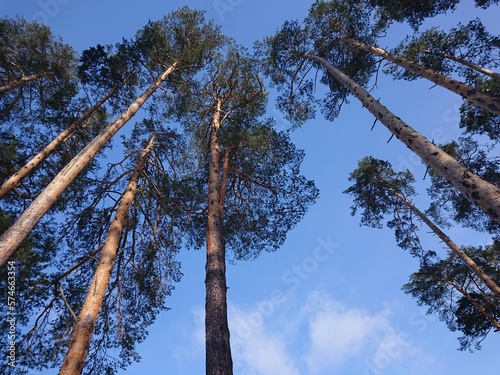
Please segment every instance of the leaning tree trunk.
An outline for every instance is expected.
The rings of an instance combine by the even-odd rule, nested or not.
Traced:
[[[136,99],[127,110],[122,113],[115,121],[111,123],[96,137],[76,156],[58,174],[12,225],[0,238],[0,267],[4,264],[43,216],[51,207],[57,199],[92,159],[106,144],[136,113],[161,84],[177,67],[177,63],[174,63],[157,78],[155,82],[150,85],[147,90]]]
[[[8,192],[18,185],[21,180],[29,174],[42,162],[61,144],[67,140],[72,133],[76,130],[79,125],[85,121],[98,109],[112,96],[116,93],[120,86],[116,86],[105,96],[71,124],[53,140],[40,152],[36,155],[27,163],[13,175],[9,179],[4,182],[0,188],[0,199],[4,197]]]
[[[423,52],[434,55],[443,57],[458,63],[472,70],[476,71],[489,77],[495,80],[500,81],[500,74],[484,67],[480,66],[462,58],[460,58],[447,54],[443,54],[435,52],[428,50],[424,50]]]
[[[396,116],[372,96],[361,86],[323,58],[312,55],[305,55],[305,57],[319,64],[323,67],[355,96],[359,99],[364,106],[411,150],[415,153],[438,174],[446,179],[457,189],[464,194],[494,220],[500,224],[500,188],[484,180],[479,176],[471,172],[449,155],[431,142]]]
[[[0,87],[0,94],[11,90],[20,86],[22,86],[29,82],[36,80],[43,77],[43,75],[33,75],[29,76],[24,76],[17,80]]]
[[[125,226],[129,209],[135,197],[139,178],[142,173],[147,161],[149,155],[154,147],[155,137],[153,136],[146,147],[142,152],[138,163],[132,175],[128,185],[122,196],[114,219],[109,228],[107,237],[102,248],[102,253],[89,288],[88,293],[80,313],[75,327],[71,336],[69,348],[61,367],[60,375],[70,375],[81,374],[88,354],[92,337],[98,316],[112,272],[124,226]]]
[[[500,331],[500,323],[489,311],[484,305],[476,300],[461,286],[457,285],[455,281],[451,280],[445,280],[446,283],[451,286],[464,296],[469,302],[487,318],[496,329],[495,331]]]
[[[434,83],[447,89],[461,96],[465,99],[479,106],[492,113],[500,115],[500,99],[491,96],[477,90],[471,86],[459,81],[455,80],[433,70],[422,66],[404,58],[390,53],[380,48],[366,45],[358,41],[350,39],[341,39],[344,41],[364,51],[377,55],[429,80]]]
[[[206,347],[206,375],[233,375],[230,342],[230,336],[227,315],[227,298],[225,252],[225,245],[223,233],[223,199],[220,178],[221,171],[220,158],[220,150],[218,136],[220,125],[221,113],[220,102],[219,102],[212,119],[212,126],[210,138],[210,151],[208,193],[208,218],[206,236],[207,259],[206,264],[206,294],[205,317]]]
[[[436,225],[408,199],[401,194],[389,188],[390,193],[404,204],[422,220],[432,231],[435,234],[461,259],[482,282],[498,297],[500,297],[500,288],[495,281],[490,278],[472,258],[471,258],[456,244]]]

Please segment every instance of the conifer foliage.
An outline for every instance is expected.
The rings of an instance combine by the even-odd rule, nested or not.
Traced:
[[[451,331],[461,330],[460,349],[477,349],[488,333],[500,331],[499,227],[500,223],[500,161],[495,152],[500,136],[499,38],[489,32],[479,19],[447,30],[418,30],[426,18],[455,10],[460,0],[413,2],[366,0],[315,1],[301,22],[285,20],[275,34],[255,43],[254,55],[227,35],[201,11],[183,7],[141,27],[132,37],[108,46],[97,43],[78,54],[46,26],[20,18],[0,20],[0,278],[4,290],[8,261],[16,260],[18,276],[17,315],[20,336],[16,345],[20,372],[60,367],[60,374],[113,374],[141,358],[136,348],[160,312],[168,309],[168,299],[182,275],[177,255],[192,248],[205,250],[205,341],[206,375],[233,375],[233,357],[228,319],[227,261],[253,260],[265,252],[277,251],[320,194],[313,181],[300,172],[305,153],[293,144],[290,132],[321,114],[327,122],[336,121],[350,101],[356,101],[427,165],[429,209],[417,207],[415,179],[409,171],[395,172],[389,161],[366,156],[346,179],[353,184],[344,191],[353,197],[352,214],[361,213],[361,224],[381,229],[385,224],[395,232],[397,244],[417,259],[419,268],[402,289],[442,319]],[[418,131],[415,119],[406,122],[374,96],[381,74],[408,81],[421,80],[460,97],[460,127],[464,129],[463,137],[439,146]],[[482,246],[457,245],[445,232],[453,223],[491,236],[491,242]],[[277,92],[276,106],[291,123],[291,130],[277,131],[274,119],[268,115],[268,86]],[[416,31],[391,49],[383,39],[397,22],[406,22]],[[423,224],[450,249],[445,252],[426,247],[418,230]],[[499,1],[475,0],[475,6],[485,8]],[[115,139],[119,131],[122,137],[121,146]],[[4,316],[0,328],[9,327]]]

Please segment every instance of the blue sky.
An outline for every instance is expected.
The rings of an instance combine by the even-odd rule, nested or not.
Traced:
[[[411,375],[481,373],[486,375],[498,373],[499,335],[492,333],[483,343],[483,349],[472,354],[458,351],[458,333],[450,332],[436,316],[430,316],[400,289],[418,266],[416,261],[397,247],[391,229],[378,230],[359,226],[359,217],[350,217],[351,198],[341,193],[349,186],[347,179],[361,157],[369,155],[390,161],[396,169],[410,168],[418,181],[422,180],[426,169],[413,154],[395,139],[387,144],[390,134],[380,123],[371,132],[372,116],[353,99],[334,123],[327,122],[320,115],[293,134],[293,141],[307,153],[301,170],[309,178],[314,179],[320,190],[320,198],[289,236],[284,246],[278,252],[262,254],[257,261],[228,264],[228,300],[235,374],[258,375],[406,374]],[[313,1],[273,0],[140,1],[52,0],[3,2],[0,9],[3,16],[19,15],[44,22],[78,51],[97,44],[110,44],[131,36],[150,19],[155,20],[183,5],[206,10],[207,16],[222,26],[224,32],[250,48],[254,41],[271,34],[287,19],[302,19]],[[154,325],[149,328],[149,337],[138,348],[143,361],[129,367],[123,374],[204,374],[204,336],[203,325],[205,256],[203,251],[185,251],[181,256],[183,277],[168,302],[171,310],[160,315]],[[460,135],[457,124],[460,98],[426,82],[395,82],[390,78],[380,77],[374,96],[409,124],[437,143],[449,142]],[[499,34],[499,7],[483,11],[474,9],[469,1],[463,0],[456,12],[430,21],[427,25],[451,26],[480,16],[491,32]],[[487,245],[490,237],[457,227],[446,231],[459,245]],[[399,25],[391,31],[384,47],[392,46],[411,31]],[[421,234],[425,244],[444,254],[443,246],[422,227]],[[426,181],[419,183],[417,204],[427,208]],[[276,117],[278,126],[284,129],[289,126],[271,104],[268,115]]]

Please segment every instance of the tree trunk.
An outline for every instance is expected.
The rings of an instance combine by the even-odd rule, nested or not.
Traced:
[[[207,258],[206,263],[206,291],[205,320],[206,342],[206,375],[232,375],[233,371],[230,344],[230,336],[227,315],[227,298],[225,254],[225,247],[223,231],[223,201],[220,178],[221,173],[220,156],[220,150],[218,138],[221,114],[220,101],[212,118],[212,126],[210,138],[210,151],[208,193],[208,217],[206,239]]]
[[[482,179],[477,175],[471,172],[450,156],[400,119],[374,98],[363,88],[326,60],[318,56],[306,55],[305,57],[316,62],[322,66],[357,97],[363,105],[411,150],[415,153],[438,174],[443,177],[478,206],[495,221],[500,224],[500,188]]]
[[[422,66],[404,58],[390,53],[380,48],[366,45],[360,42],[350,39],[341,39],[344,41],[364,51],[377,55],[429,80],[434,83],[447,89],[461,96],[465,99],[477,105],[494,114],[500,114],[500,99],[488,95],[462,82],[452,79],[433,70]]]
[[[104,243],[100,260],[89,288],[89,290],[71,337],[69,348],[60,371],[60,375],[70,375],[81,374],[87,357],[94,330],[98,316],[111,275],[115,261],[123,229],[126,223],[128,212],[135,197],[139,178],[142,173],[149,155],[154,147],[155,137],[153,136],[146,147],[142,152],[138,163],[132,175],[128,185],[122,197],[114,219],[109,228],[107,237]]]
[[[467,60],[450,55],[433,52],[429,50],[424,50],[423,52],[438,56],[440,56],[458,63],[480,73],[481,73],[495,80],[500,81],[500,74],[484,67],[475,64]]]
[[[23,85],[27,83],[38,79],[43,77],[43,75],[32,75],[26,77],[24,76],[19,79],[15,81],[0,87],[0,94],[11,90],[15,88]]]
[[[457,245],[438,227],[422,212],[409,200],[405,197],[392,189],[389,190],[391,194],[401,201],[425,223],[472,271],[497,297],[500,297],[500,287],[477,265],[475,261],[471,258]]]
[[[461,287],[451,280],[446,280],[446,283],[450,285],[454,288],[460,293],[476,308],[487,318],[496,329],[496,331],[500,331],[500,323],[480,302],[478,302],[469,294]]]
[[[36,155],[25,165],[20,169],[6,181],[2,185],[0,188],[0,199],[4,197],[8,192],[18,185],[21,180],[29,174],[42,162],[61,144],[66,141],[71,134],[75,131],[78,126],[86,120],[111,97],[116,93],[120,86],[114,87],[114,88],[98,102],[88,110],[61,133],[40,152]]]
[[[0,238],[0,266],[3,266],[7,260],[13,253],[47,211],[49,210],[56,200],[64,191],[92,159],[121,128],[132,118],[145,102],[155,91],[161,84],[177,67],[177,63],[175,63],[159,76],[156,81],[149,86],[147,90],[136,99],[129,108],[118,117],[115,121],[111,123],[96,137],[76,156],[72,159],[64,169],[60,171],[47,187],[40,194],[21,215],[7,231]]]

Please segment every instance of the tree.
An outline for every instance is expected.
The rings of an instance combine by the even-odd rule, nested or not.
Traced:
[[[73,113],[73,105],[78,88],[76,70],[77,59],[75,53],[71,47],[63,43],[61,39],[53,35],[48,27],[34,22],[29,22],[21,18],[0,20],[0,31],[2,38],[0,45],[0,79],[6,86],[15,83],[0,94],[0,145],[9,149],[12,157],[9,161],[1,154],[1,163],[7,167],[1,181],[12,175],[49,141],[61,128],[61,123]],[[37,194],[46,181],[56,174],[52,172],[74,156],[73,150],[68,147],[50,158],[42,167],[38,173],[34,174],[19,187],[7,202],[2,202],[5,209],[19,210]],[[23,82],[22,77],[37,77]]]
[[[68,351],[62,365],[60,373],[67,374],[81,373],[90,348],[93,333],[99,313],[105,299],[110,297],[106,294],[123,236],[126,227],[137,226],[137,223],[130,223],[129,211],[136,198],[139,178],[145,173],[145,168],[151,155],[158,146],[167,149],[172,146],[169,137],[177,138],[176,134],[157,133],[155,132],[141,153],[126,189],[122,195],[116,213],[115,218],[109,227],[106,239],[100,250],[101,256],[92,281],[89,286],[87,296],[80,312],[78,320],[72,334]],[[176,253],[177,243],[170,243],[160,239],[155,240],[153,245],[158,253]],[[139,283],[143,283],[150,278],[136,273],[135,277]],[[152,217],[151,222],[156,222],[153,233],[157,232],[158,218],[153,212],[149,213]],[[169,203],[164,196],[157,196],[157,202]],[[160,284],[169,283],[170,277],[161,277]],[[167,275],[173,273],[173,281],[178,280],[173,270],[166,269]],[[169,226],[160,225],[161,230],[172,230]],[[155,291],[150,291],[149,294],[161,299],[161,293],[157,297]],[[155,285],[146,285],[140,289],[158,287]],[[174,262],[169,262],[161,266],[175,266]],[[148,175],[148,184],[154,184],[153,180]],[[129,148],[134,142],[129,140],[128,144]],[[132,215],[133,219],[138,219],[137,215]],[[175,150],[178,154],[180,150],[176,148]],[[153,168],[160,168],[156,164]],[[163,238],[170,238],[164,234]],[[120,282],[128,282],[124,279]],[[167,171],[161,170],[162,174]],[[167,193],[166,197],[171,198]],[[147,272],[154,272],[152,269]],[[144,194],[144,190],[139,194]],[[159,290],[164,288],[159,286]],[[156,213],[160,210],[156,209]]]
[[[447,258],[442,260],[435,259],[421,266],[419,271],[411,275],[409,282],[403,286],[403,290],[417,299],[418,305],[428,305],[428,313],[437,313],[451,331],[459,330],[465,335],[458,338],[461,350],[471,349],[475,347],[478,351],[481,347],[481,343],[492,329],[497,333],[500,329],[500,303],[498,297],[490,294],[477,279],[475,275],[462,263],[454,253],[449,253]],[[463,250],[474,258],[482,268],[498,282],[500,278],[498,263],[499,244],[496,242],[490,246],[480,247],[467,247]]]
[[[192,137],[192,142],[202,147],[192,156],[201,167],[196,179],[186,181],[192,188],[183,190],[189,194],[184,201],[192,202],[190,211],[204,214],[196,214],[187,222],[192,244],[198,247],[205,245],[207,254],[206,269],[206,373],[211,375],[220,374],[232,374],[232,364],[227,317],[227,291],[225,275],[227,252],[231,250],[235,259],[247,259],[256,257],[264,250],[276,250],[284,242],[287,232],[298,222],[315,199],[318,193],[313,183],[300,175],[299,167],[304,154],[293,146],[286,134],[273,131],[271,122],[259,120],[265,110],[266,96],[264,86],[258,73],[259,65],[238,47],[230,42],[212,62],[190,100],[191,106],[182,119],[185,128]],[[196,195],[199,185],[207,188],[206,196]]]
[[[34,22],[29,22],[22,18],[12,19],[1,18],[0,24],[0,120],[17,122],[18,124],[29,121],[33,121],[33,116],[41,120],[46,116],[48,111],[63,109],[76,92],[75,65],[76,59],[74,51],[67,45],[63,44],[61,40],[53,35],[47,26]]]
[[[115,87],[98,102],[90,108],[81,116],[73,122],[41,151],[37,154],[27,163],[4,182],[0,188],[0,199],[4,197],[7,193],[16,187],[20,183],[22,179],[28,175],[54,151],[60,144],[64,142],[76,131],[78,127],[92,116],[109,98],[117,93],[119,87]]]
[[[358,209],[363,208],[362,223],[373,227],[380,227],[383,216],[393,213],[394,217],[387,225],[394,228],[399,247],[407,249],[415,256],[419,257],[421,262],[425,264],[436,253],[432,252],[425,252],[422,248],[417,232],[417,227],[412,220],[415,216],[428,226],[435,235],[448,246],[451,251],[466,264],[479,280],[486,285],[494,296],[500,299],[500,288],[496,282],[478,266],[479,265],[455,243],[410,200],[410,196],[416,194],[410,184],[415,181],[409,171],[395,173],[392,169],[390,163],[370,157],[365,157],[359,163],[357,169],[350,174],[349,180],[355,183],[343,192],[355,196],[351,214],[354,215]]]
[[[150,189],[140,189],[135,197],[148,196],[144,199],[138,199],[131,210],[130,219],[120,243],[120,251],[101,310],[101,318],[96,324],[86,371],[90,373],[113,373],[118,366],[123,367],[139,357],[134,348],[135,343],[142,341],[147,334],[145,327],[153,322],[158,311],[165,309],[164,298],[172,289],[170,281],[179,279],[178,264],[172,260],[180,242],[171,220],[173,209],[167,209],[169,200],[175,202],[165,170],[157,173],[162,179],[152,182],[150,173],[146,178],[151,184]],[[220,35],[212,23],[206,23],[202,12],[184,7],[157,22],[151,23],[138,32],[133,42],[124,42],[116,46],[119,53],[111,55],[108,47],[97,47],[84,53],[80,73],[81,80],[94,96],[104,95],[120,82],[120,71],[130,75],[132,66],[141,67],[137,72],[138,82],[148,85],[153,77],[156,82],[123,113],[132,115],[150,94],[161,85],[168,99],[175,101],[175,86],[183,84],[196,74],[210,56],[210,50],[220,42]],[[34,317],[35,325],[25,335],[19,346],[25,366],[29,368],[42,368],[57,365],[72,325],[73,311],[79,310],[87,293],[80,280],[89,280],[94,271],[92,259],[102,250],[99,244],[113,208],[113,190],[124,174],[110,181],[105,178],[84,194],[94,193],[88,208],[78,212],[65,226],[67,253],[63,248],[57,261],[65,272],[48,275],[32,284],[37,286],[38,315]],[[120,359],[111,360],[107,350],[120,347]],[[110,101],[115,109],[124,104],[115,93]],[[103,142],[110,135],[104,131],[90,145]],[[145,127],[137,130],[132,138],[151,130],[146,123],[141,123]],[[157,168],[163,163],[171,165],[169,160],[153,158]],[[90,158],[93,150],[84,148],[84,155]],[[132,91],[128,85],[129,92],[119,97],[129,98]],[[123,122],[125,116],[120,116],[115,123]],[[71,229],[79,229],[73,236]],[[169,147],[161,151],[166,155]],[[134,147],[131,139],[128,147]],[[158,191],[157,186],[167,189]],[[101,203],[105,208],[97,208]]]
[[[475,19],[464,25],[460,23],[455,27],[446,32],[435,27],[405,38],[394,50],[394,54],[402,56],[418,64],[447,75],[457,73],[468,82],[474,84],[472,72],[478,72],[493,79],[499,79],[500,75],[490,69],[498,68],[498,48],[500,44],[499,38],[489,33],[479,19]],[[415,77],[409,72],[400,72],[394,66],[389,69],[399,78],[411,79]]]
[[[428,189],[428,193],[432,200],[428,213],[435,221],[448,226],[450,218],[457,223],[479,231],[486,231],[498,237],[499,229],[498,223],[485,214],[480,210],[469,200],[453,188],[450,183],[437,174],[430,169],[431,185]],[[443,150],[469,169],[480,176],[485,180],[498,185],[500,180],[500,159],[492,153],[493,147],[481,147],[478,142],[474,140],[470,137],[462,137],[455,141],[440,146]]]
[[[460,127],[465,129],[466,132],[473,134],[487,135],[492,141],[498,143],[500,140],[500,116],[492,114],[482,108],[471,105],[467,102],[464,102],[460,108]],[[500,96],[500,83],[496,80],[486,80],[478,78],[476,80],[476,84],[481,90],[490,92],[494,95],[498,97]]]
[[[147,336],[147,329],[154,321],[158,313],[166,309],[166,297],[173,291],[173,283],[180,280],[179,263],[174,260],[182,239],[179,223],[183,218],[174,202],[177,195],[176,176],[183,173],[178,165],[186,148],[181,137],[171,130],[145,119],[137,125],[124,143],[127,156],[124,160],[111,166],[102,178],[102,183],[88,190],[88,194],[92,196],[91,205],[83,209],[76,221],[65,224],[60,230],[66,234],[57,241],[61,252],[51,265],[50,272],[32,277],[26,285],[26,290],[32,293],[31,302],[35,302],[30,320],[19,326],[22,331],[22,339],[17,345],[19,367],[30,369],[40,369],[60,366],[70,342],[71,333],[76,322],[76,313],[81,309],[88,293],[97,290],[89,287],[84,281],[91,280],[96,270],[97,259],[113,252],[105,238],[110,229],[116,235],[116,224],[111,223],[111,216],[119,208],[121,196],[118,191],[127,189],[126,184],[135,167],[135,158],[150,136],[154,137],[156,146],[150,153],[134,196],[134,200],[127,214],[116,255],[115,266],[110,269],[109,282],[101,301],[92,294],[91,300],[102,303],[99,319],[95,320],[95,328],[91,340],[87,337],[89,345],[87,359],[84,370],[85,374],[100,373],[115,373],[118,367],[123,368],[140,358],[134,347]],[[73,348],[72,353],[78,356],[86,354]],[[99,290],[105,280],[101,279],[97,286]],[[104,261],[100,269],[106,266]]]
[[[170,67],[150,85],[150,87],[142,94],[132,104],[121,116],[111,123],[65,167],[23,213],[16,221],[0,238],[0,266],[4,264],[45,213],[49,210],[54,202],[72,182],[78,174],[106,144],[116,133],[122,127],[132,118],[142,105],[171,73],[177,67],[177,62],[173,62],[175,63]]]
[[[392,113],[371,95],[361,86],[324,58],[313,53],[319,46],[329,45],[329,33],[323,39],[319,39],[317,35],[322,35],[321,30],[314,32],[314,23],[308,22],[303,29],[297,24],[286,23],[276,36],[266,39],[264,46],[268,47],[267,56],[271,61],[268,65],[270,74],[276,83],[282,86],[293,87],[294,78],[304,73],[304,62],[308,60],[320,67],[330,79],[335,79],[353,95],[358,98],[363,105],[374,117],[385,125],[391,132],[395,136],[414,152],[438,174],[444,177],[457,189],[477,205],[495,221],[500,223],[500,188],[482,179],[467,169]],[[328,19],[331,24],[341,23],[344,15],[333,13]],[[337,103],[324,102],[325,106],[335,107]],[[288,100],[293,103],[295,98],[292,94]],[[308,35],[314,35],[314,40],[308,40]]]
[[[444,13],[450,10],[453,11],[460,2],[460,0],[436,0],[421,2],[402,3],[402,2],[391,0],[371,0],[370,3],[373,6],[378,8],[378,12],[385,18],[399,22],[407,21],[414,30],[417,30],[418,28],[425,19]],[[498,0],[475,0],[475,6],[478,7],[485,8],[498,3]]]
[[[379,120],[410,149],[422,158],[435,172],[448,180],[453,186],[477,205],[495,221],[500,224],[500,188],[484,180],[479,176],[471,172],[401,120],[376,100],[364,89],[322,58],[315,56],[307,56],[322,66],[331,74],[345,84],[351,91],[375,117]]]
[[[146,164],[149,155],[155,146],[155,137],[153,136],[147,145],[142,151],[136,167],[134,170],[127,187],[120,199],[120,204],[117,209],[115,217],[108,231],[108,235],[101,251],[101,257],[93,278],[90,284],[88,293],[79,316],[75,329],[73,331],[69,349],[61,368],[60,374],[81,374],[87,357],[93,332],[109,281],[116,258],[122,235],[126,222],[129,209],[133,202],[137,188],[138,181]]]
[[[355,40],[348,38],[344,38],[343,41],[357,47],[366,52],[369,52],[388,60],[410,71],[415,74],[423,77],[438,85],[439,85],[461,96],[465,99],[496,115],[500,115],[500,99],[481,92],[474,88],[464,83],[441,74],[433,70],[417,64],[402,57],[390,53],[380,48],[374,46],[370,46]]]
[[[458,74],[467,82],[478,90],[496,98],[500,96],[499,74],[492,70],[499,67],[499,60],[498,51],[500,44],[499,38],[490,34],[480,21],[476,19],[465,25],[460,24],[446,32],[433,28],[407,38],[396,47],[395,53],[426,67],[446,75]],[[472,134],[486,134],[494,141],[499,141],[500,134],[499,116],[481,107],[476,106],[465,100],[460,109],[461,117],[460,126]],[[407,70],[402,70],[396,65],[392,65],[386,70],[397,78],[413,80],[417,76]]]
[[[89,108],[75,118],[70,116],[61,116],[62,120],[71,119],[70,125],[66,127],[39,152],[3,183],[0,189],[0,199],[19,184],[21,180],[30,174],[63,143],[67,141],[72,137],[82,139],[72,139],[75,144],[70,147],[74,150],[78,149],[79,143],[85,144],[91,140],[91,136],[101,130],[98,125],[100,121],[94,121],[103,111],[104,103],[111,102],[113,107],[118,108],[120,103],[135,99],[134,89],[137,84],[136,74],[138,70],[134,65],[134,61],[130,61],[130,52],[131,48],[128,42],[124,41],[116,46],[116,53],[112,54],[114,48],[99,46],[83,51],[78,70],[80,81],[88,97],[92,91],[98,95],[99,100]],[[90,125],[86,121],[94,119],[92,132],[87,135],[84,130]],[[102,91],[104,96],[100,97]]]
[[[177,78],[172,74],[184,69],[187,75],[193,75],[210,55],[209,50],[219,43],[218,31],[209,24],[205,24],[202,13],[185,7],[167,16],[161,21],[149,24],[139,31],[134,44],[136,51],[136,57],[147,68],[145,75],[154,75],[158,72],[153,83],[130,105],[128,109],[97,136],[60,172],[37,198],[23,213],[13,225],[4,233],[0,239],[1,248],[0,265],[4,264],[7,259],[44,214],[49,210],[53,203],[78,174],[106,144],[127,121],[134,116],[148,98],[169,78],[171,82],[166,83],[167,88],[172,88]]]

